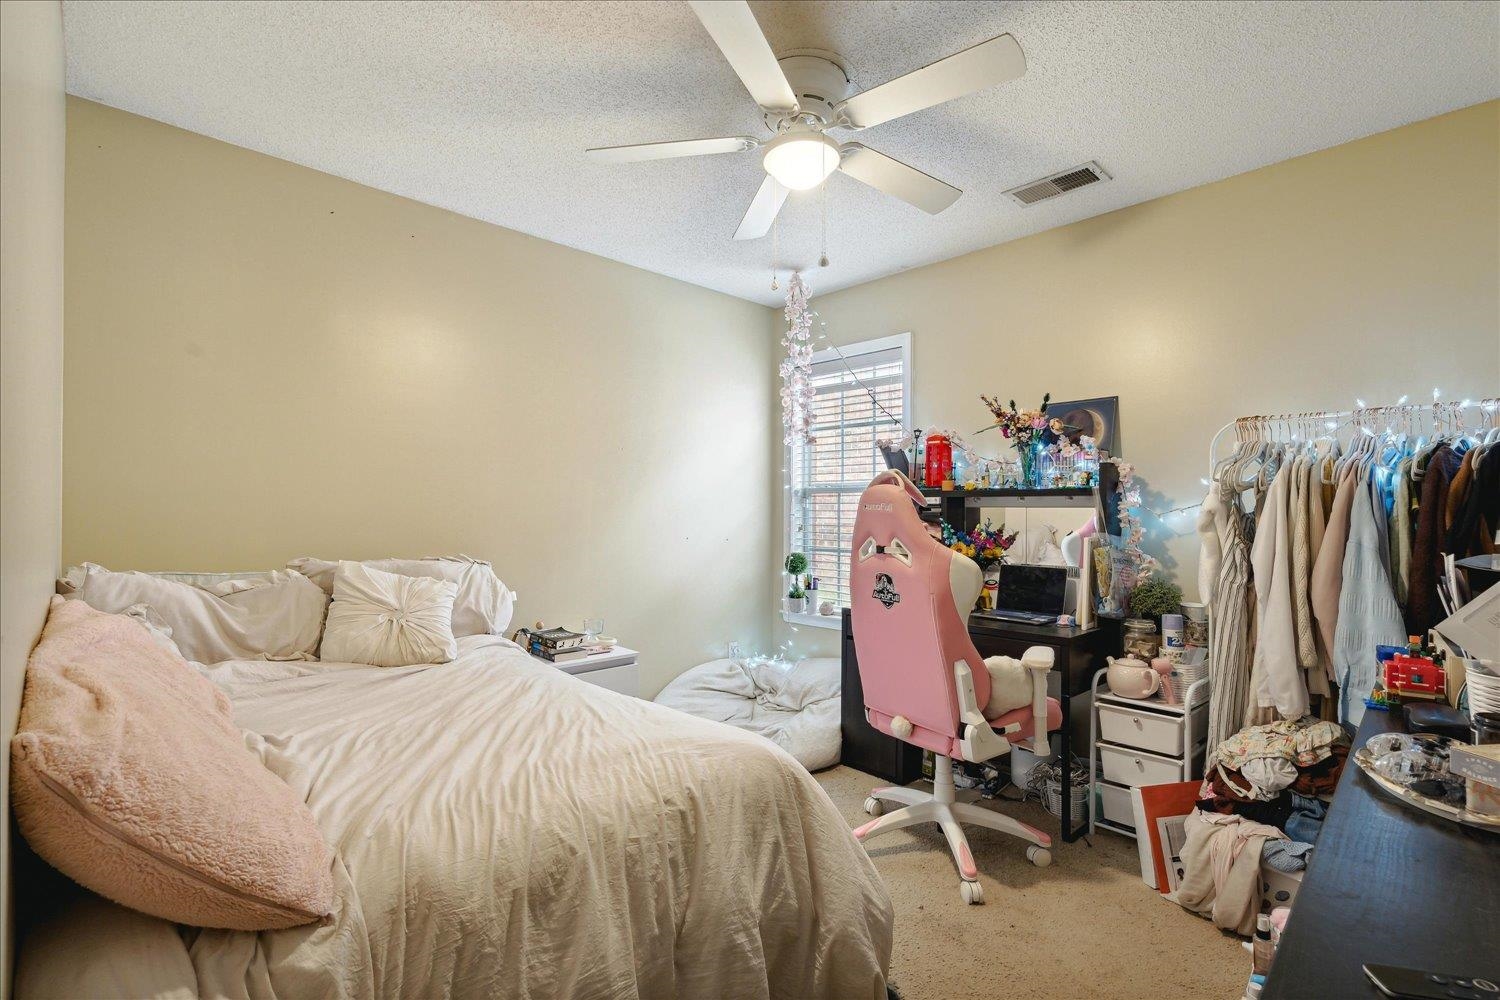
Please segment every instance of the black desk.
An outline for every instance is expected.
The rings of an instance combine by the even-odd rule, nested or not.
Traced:
[[[1500,835],[1463,826],[1411,808],[1390,797],[1369,780],[1351,759],[1341,778],[1311,862],[1292,906],[1291,915],[1263,994],[1264,1000],[1382,997],[1362,972],[1363,964],[1381,964],[1477,975],[1500,981]],[[1404,731],[1400,713],[1368,711],[1358,731],[1355,748],[1382,731]]]
[[[1070,711],[1072,696],[1087,691],[1094,673],[1103,666],[1110,642],[1119,643],[1112,630],[1096,627],[1086,629],[1025,625],[972,616],[968,624],[970,636],[981,656],[1007,655],[1019,658],[1030,645],[1050,646],[1055,652],[1055,668],[1048,677],[1049,696],[1059,699],[1062,711],[1061,752],[1065,760],[1073,753],[1074,737]],[[920,778],[922,750],[872,728],[865,719],[863,692],[858,670],[850,612],[845,608],[842,625],[842,763],[900,785]],[[1071,814],[1071,796],[1062,796],[1061,830],[1064,841],[1073,842],[1087,830],[1086,816],[1076,823]]]

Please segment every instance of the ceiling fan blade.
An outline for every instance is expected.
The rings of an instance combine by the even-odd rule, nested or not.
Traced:
[[[857,143],[846,143],[840,147],[842,157],[839,169],[853,178],[931,214],[939,213],[951,205],[962,194],[961,190],[902,162]]]
[[[772,50],[747,3],[742,0],[688,0],[693,10],[758,105],[768,110],[792,112],[798,110],[798,102]]]
[[[865,128],[1020,77],[1026,70],[1026,61],[1023,51],[1012,35],[1004,34],[842,101],[834,109],[852,128]]]
[[[773,177],[767,174],[734,235],[735,240],[757,239],[764,236],[769,230],[779,211],[789,194],[789,190]]]
[[[590,148],[586,151],[591,159],[601,162],[617,163],[634,162],[689,156],[746,151],[754,149],[760,145],[757,139],[747,136],[657,142],[607,147]]]

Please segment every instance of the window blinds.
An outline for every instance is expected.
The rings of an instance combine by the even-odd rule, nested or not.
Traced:
[[[875,441],[900,437],[904,432],[903,351],[893,348],[859,355],[845,349],[845,361],[837,357],[812,365],[812,384],[814,391],[810,430],[815,442],[794,444],[791,457],[791,539],[793,551],[803,551],[810,562],[809,573],[820,580],[818,598],[847,608],[850,598],[848,581],[851,536],[859,495],[877,472],[887,467]]]

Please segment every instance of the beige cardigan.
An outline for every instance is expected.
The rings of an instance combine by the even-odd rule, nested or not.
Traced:
[[[1351,509],[1360,476],[1355,475],[1359,463],[1351,461],[1340,470],[1331,511],[1318,555],[1313,567],[1310,594],[1312,608],[1325,657],[1324,662],[1326,675],[1332,680],[1330,651],[1334,648],[1334,643],[1342,583],[1344,554],[1348,539]]]

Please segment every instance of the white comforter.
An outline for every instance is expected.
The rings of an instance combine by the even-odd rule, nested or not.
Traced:
[[[202,996],[256,997],[753,998],[883,998],[893,928],[890,901],[879,877],[820,786],[789,755],[759,737],[585,684],[530,658],[500,636],[464,638],[457,661],[437,667],[385,669],[324,663],[231,662],[204,668],[234,702],[236,719],[273,769],[304,793],[335,853],[336,919],[330,926],[261,933],[184,929],[182,933]]]

